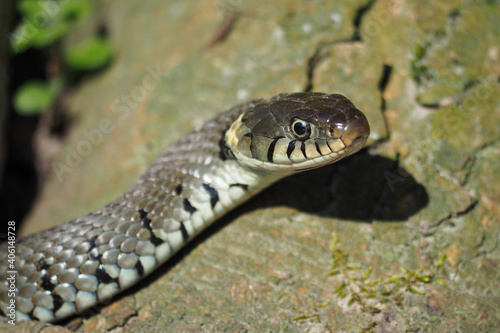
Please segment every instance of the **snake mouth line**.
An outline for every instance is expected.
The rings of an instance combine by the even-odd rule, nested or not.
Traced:
[[[313,169],[326,165],[331,164],[360,150],[366,140],[361,137],[356,141],[354,145],[337,151],[332,151],[327,154],[323,154],[318,150],[319,155],[311,158],[307,158],[307,153],[303,152],[307,159],[303,161],[287,163],[276,163],[261,161],[241,155],[239,157],[243,163],[250,165],[259,170],[270,172],[274,171],[279,172],[284,172],[288,171],[291,173]]]

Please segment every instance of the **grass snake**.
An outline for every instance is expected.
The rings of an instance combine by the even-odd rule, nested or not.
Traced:
[[[34,319],[46,322],[54,322],[79,313],[112,297],[135,284],[163,263],[204,229],[230,210],[278,180],[294,173],[320,167],[337,161],[360,150],[366,142],[370,130],[366,117],[345,97],[339,94],[307,93],[279,94],[268,100],[256,100],[232,108],[209,121],[199,129],[188,134],[162,153],[133,186],[119,198],[100,209],[56,227],[18,240],[16,244],[16,269],[15,298],[9,291],[6,243],[0,249],[0,312],[6,317],[14,311],[10,305],[14,299],[17,321]]]

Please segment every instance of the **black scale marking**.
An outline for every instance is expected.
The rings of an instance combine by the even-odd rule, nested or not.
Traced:
[[[180,228],[182,235],[184,241],[187,241],[189,239],[189,235],[186,228],[184,224],[184,222],[180,222]]]
[[[94,237],[91,237],[88,241],[90,245],[91,249],[92,248],[96,247],[96,242],[95,242],[97,238],[97,236],[92,236]]]
[[[302,148],[300,148],[302,152],[304,157],[307,159],[306,150],[305,142],[302,142],[301,147]]]
[[[138,273],[139,277],[143,277],[144,275],[144,268],[140,260],[138,260],[135,266],[136,269]]]
[[[64,300],[57,294],[52,294],[53,299],[53,303],[54,307],[52,311],[55,313],[61,308],[64,303]]]
[[[147,213],[142,209],[139,209],[138,211],[140,215],[141,220],[142,220],[147,217]]]
[[[188,199],[184,199],[183,204],[184,209],[190,213],[191,214],[192,214],[198,210],[193,206],[192,205]]]
[[[99,282],[102,283],[108,284],[112,282],[117,282],[118,280],[118,278],[113,278],[105,271],[104,267],[105,266],[101,264],[97,269],[95,273],[96,276]]]
[[[219,196],[217,190],[214,189],[211,185],[204,183],[202,185],[204,189],[210,196],[210,200],[212,208],[213,209],[219,200]]]
[[[52,279],[52,277],[48,275],[44,274],[41,280],[40,287],[44,289],[42,290],[49,291],[53,291],[53,289],[57,286],[51,281]]]
[[[100,260],[100,259],[102,256],[101,252],[100,254],[96,242],[97,236],[94,236],[88,240],[89,243],[91,248],[89,252],[89,258],[97,260],[101,261]]]
[[[273,162],[273,158],[275,147],[277,143],[277,141],[283,138],[285,138],[281,136],[276,138],[275,138],[271,144],[270,145],[268,149],[267,156],[268,161],[272,163]]]
[[[142,209],[139,209],[138,211],[140,215],[141,220],[141,224],[142,226],[150,231],[150,241],[155,245],[160,245],[165,242],[164,241],[156,236],[153,231],[151,227],[151,220],[147,217],[147,213]]]
[[[175,189],[175,193],[178,195],[180,195],[182,192],[183,188],[181,184],[178,184]],[[142,216],[141,217],[142,219]]]
[[[33,314],[35,307],[27,314],[32,320],[35,320],[40,321],[40,319]]]
[[[333,152],[333,151],[328,142],[327,140],[326,143],[326,144],[330,151]]]
[[[295,141],[291,141],[288,146],[287,151],[287,155],[290,160],[291,153],[292,154],[295,149],[295,142],[297,141],[293,140]]]
[[[322,154],[320,150],[319,145],[318,146],[317,142],[315,142],[315,146],[317,151],[318,151],[319,155],[322,156]]]
[[[45,259],[40,259],[35,265],[35,266],[38,271],[50,269],[49,268],[52,266],[46,262]]]

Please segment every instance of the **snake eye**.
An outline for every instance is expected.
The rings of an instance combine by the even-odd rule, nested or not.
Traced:
[[[292,121],[291,128],[295,137],[300,140],[304,140],[308,139],[311,133],[311,129],[309,123],[301,119],[293,119]]]

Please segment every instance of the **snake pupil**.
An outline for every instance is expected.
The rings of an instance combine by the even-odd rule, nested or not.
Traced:
[[[303,120],[299,119],[295,119],[292,123],[291,127],[294,134],[298,139],[303,140],[307,139],[309,136],[311,131],[309,123]]]
[[[306,133],[306,129],[303,123],[300,122],[296,122],[294,126],[294,130],[297,135],[301,136],[305,134]]]

